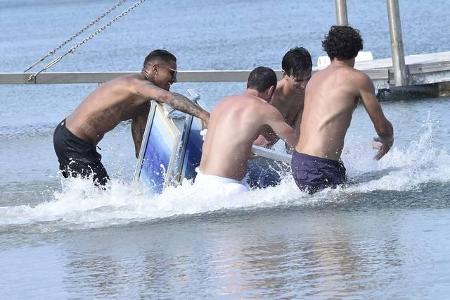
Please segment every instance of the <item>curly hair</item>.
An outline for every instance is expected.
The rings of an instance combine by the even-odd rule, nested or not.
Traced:
[[[363,41],[358,30],[353,28],[349,26],[332,26],[322,42],[323,49],[325,50],[331,60],[335,58],[346,60],[347,59],[351,59],[357,56],[358,52],[363,49]]]

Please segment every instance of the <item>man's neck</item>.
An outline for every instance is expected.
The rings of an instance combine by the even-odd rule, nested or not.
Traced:
[[[287,80],[281,79],[283,80],[278,81],[275,92],[270,102],[270,103],[279,108],[281,108],[281,106],[286,107],[286,104],[289,108],[293,103],[294,102],[298,102],[303,99],[304,95],[304,89],[303,92],[302,92],[290,86],[289,85],[286,81]]]
[[[263,99],[261,96],[261,92],[260,94],[257,90],[253,89],[249,89],[249,88],[245,90],[244,95],[249,96],[251,96]]]
[[[336,67],[349,67],[353,68],[355,63],[355,58],[344,60],[346,59],[342,59],[334,58],[331,62],[331,64],[329,65]]]
[[[286,83],[286,79],[283,78],[282,80],[278,81],[276,92],[277,92],[278,96],[284,99],[296,98],[300,96],[301,97],[304,91],[303,89],[303,92],[295,88],[287,82]]]

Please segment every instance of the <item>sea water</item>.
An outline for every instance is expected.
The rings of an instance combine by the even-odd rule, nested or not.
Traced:
[[[0,299],[119,298],[297,298],[326,299],[330,298],[377,299],[445,299],[450,291],[450,122],[448,118],[450,99],[408,99],[383,103],[383,109],[395,128],[395,145],[381,161],[374,161],[371,143],[375,132],[363,107],[357,107],[347,136],[343,157],[351,183],[344,188],[327,189],[312,196],[299,191],[289,175],[279,186],[258,190],[230,199],[211,197],[192,187],[189,181],[156,196],[131,180],[135,161],[129,123],[123,123],[105,137],[100,145],[104,163],[113,179],[109,190],[103,191],[80,179],[61,180],[52,143],[53,128],[97,85],[0,85],[0,191]],[[165,48],[177,54],[179,69],[246,69],[264,65],[279,69],[281,57],[290,47],[301,45],[311,50],[314,61],[321,54],[320,41],[335,18],[333,2],[327,1],[202,1],[149,1],[55,67],[54,71],[116,71],[139,70],[145,55],[154,48]],[[0,1],[0,51],[2,72],[20,72],[116,2],[110,1],[20,1]],[[423,1],[400,1],[406,54],[449,50],[449,1]],[[389,57],[390,53],[385,0],[373,1],[348,1],[350,23],[361,29],[366,50],[371,50],[376,58]],[[173,89],[182,93],[195,87],[210,110],[221,96],[242,92],[245,83],[191,84],[174,84]],[[133,3],[128,1],[115,14]]]

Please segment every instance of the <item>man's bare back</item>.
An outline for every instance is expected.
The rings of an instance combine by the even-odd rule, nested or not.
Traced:
[[[331,64],[325,69],[314,74],[306,87],[305,98],[302,120],[300,127],[300,137],[295,149],[291,165],[294,178],[299,188],[311,192],[315,192],[328,186],[334,186],[344,183],[346,179],[345,168],[340,159],[347,130],[350,125],[355,107],[360,99],[370,117],[378,136],[376,140],[380,142],[377,146],[379,150],[375,158],[379,159],[388,152],[393,142],[393,129],[391,123],[387,120],[375,95],[375,89],[369,77],[364,73],[353,68],[356,55],[362,48],[362,40],[358,31],[348,26],[332,26],[322,45],[331,59]]]
[[[343,149],[345,135],[352,119],[353,112],[357,105],[360,98],[372,119],[375,123],[376,129],[381,136],[388,136],[390,131],[388,123],[379,107],[378,101],[375,97],[373,84],[368,76],[364,73],[355,69],[344,62],[334,60],[330,66],[314,75],[308,84],[306,91],[305,103],[303,115],[303,121],[300,127],[301,134],[296,149],[299,152],[314,156],[335,160],[339,160]]]
[[[303,115],[303,121],[300,126],[301,135],[296,150],[299,152],[311,155],[334,160],[339,160],[342,150],[344,142],[344,138],[351,121],[353,112],[356,106],[359,93],[359,88],[364,82],[364,75],[351,67],[332,64],[326,69],[315,74],[310,80],[306,89],[306,97]]]
[[[220,101],[211,113],[208,129],[203,147],[203,151],[200,169],[203,174],[212,175],[234,179],[239,181],[243,179],[246,173],[247,166],[247,162],[251,155],[251,149],[253,142],[264,125],[270,126],[280,137],[284,139],[290,144],[295,144],[296,140],[293,129],[285,123],[281,114],[271,105],[267,103],[271,99],[276,82],[276,77],[274,77],[274,81],[270,91],[263,92],[250,88],[242,95],[227,97]]]
[[[142,74],[136,74],[122,77],[112,80],[103,84],[88,96],[76,109],[73,113],[66,118],[66,127],[73,133],[79,137],[96,145],[102,138],[104,134],[117,126],[120,122],[136,118],[143,115],[146,117],[149,107],[149,100],[154,100],[163,103],[167,103],[177,109],[201,117],[203,121],[208,121],[208,114],[196,105],[190,103],[188,99],[180,94],[167,92],[146,79]]]
[[[102,138],[105,133],[113,129],[122,121],[132,119],[142,112],[147,111],[148,103],[148,99],[132,91],[133,87],[143,83],[144,79],[137,75],[131,75],[112,80],[103,84],[88,96],[76,109],[73,113],[66,118],[66,127],[77,136],[96,145]]]

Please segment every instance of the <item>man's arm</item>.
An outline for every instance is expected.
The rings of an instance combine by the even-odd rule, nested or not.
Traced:
[[[295,121],[293,125],[294,130],[297,137],[298,139],[300,135],[300,129],[302,118],[303,111],[303,107],[301,108],[300,108],[295,119]]]
[[[270,148],[271,147],[279,140],[279,138],[275,133],[270,126],[266,125],[264,125],[258,137],[254,142],[254,145]]]
[[[169,97],[167,102],[171,106],[176,109],[194,116],[202,120],[204,129],[205,127],[206,129],[209,121],[210,114],[200,106],[190,100],[186,97],[180,94],[176,93],[171,93],[173,97]]]
[[[389,151],[392,146],[394,141],[393,134],[393,129],[392,125],[388,119],[386,118],[375,94],[375,89],[372,82],[369,77],[365,74],[361,73],[361,79],[360,96],[363,104],[373,124],[378,136],[375,141],[380,143],[375,147],[379,150],[375,157],[376,161],[380,159]]]
[[[302,118],[303,108],[303,106],[298,112],[295,118],[295,120],[293,126],[296,138],[297,138],[297,142],[300,136],[300,127]],[[292,154],[295,148],[296,147],[289,146],[286,142],[285,144],[285,148],[287,153]]]
[[[132,120],[131,126],[132,136],[134,142],[135,148],[135,153],[137,159],[139,156],[141,146],[143,137],[147,122],[149,110],[150,108],[150,103],[144,103],[145,107],[143,112],[135,116]]]
[[[205,123],[207,124],[209,120],[209,113],[202,108],[197,104],[191,101],[186,97],[182,95],[177,93],[173,93],[160,88],[148,82],[137,84],[136,93],[140,95],[145,98],[153,99],[159,102],[166,103],[175,109],[181,111],[199,118]]]
[[[275,133],[292,147],[295,147],[297,140],[294,129],[286,123],[281,113],[275,108],[269,105],[270,106],[266,106],[267,111],[266,120],[266,124],[270,126]]]

